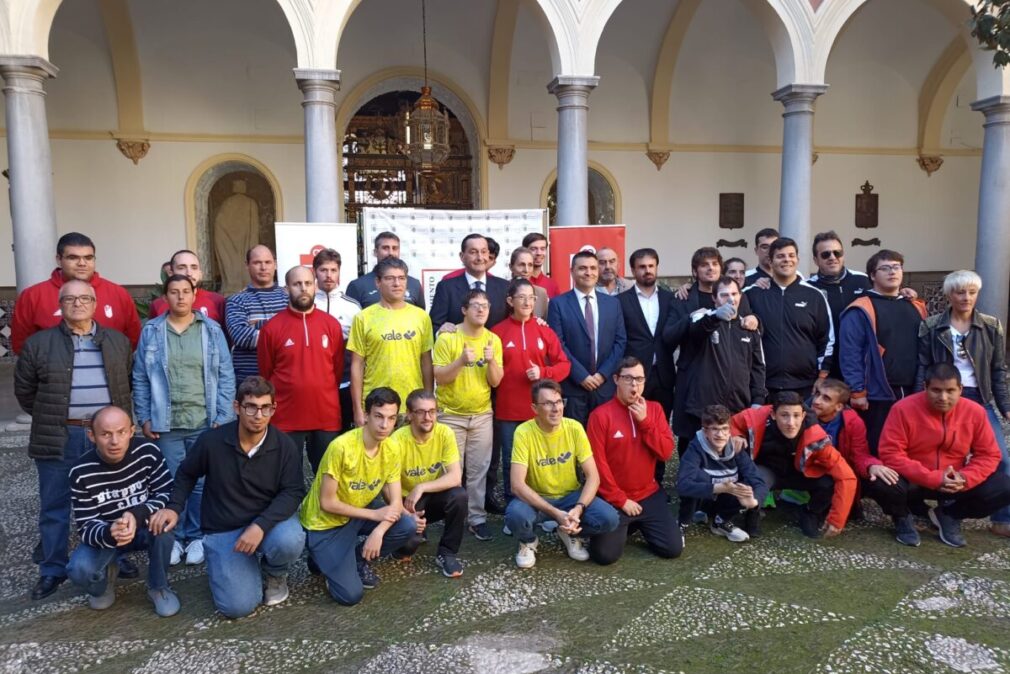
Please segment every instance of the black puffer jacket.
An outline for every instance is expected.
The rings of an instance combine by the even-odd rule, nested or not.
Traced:
[[[26,341],[15,367],[15,394],[23,410],[33,416],[28,453],[32,459],[61,459],[67,435],[66,422],[69,407],[73,369],[74,347],[72,333],[64,321],[57,326],[35,333]],[[101,348],[112,403],[122,408],[132,415],[132,402],[130,385],[131,347],[128,338],[120,332],[96,324],[95,344]]]

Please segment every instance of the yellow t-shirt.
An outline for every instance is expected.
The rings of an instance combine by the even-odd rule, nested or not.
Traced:
[[[330,475],[337,483],[337,498],[342,502],[355,507],[363,508],[368,506],[380,493],[387,483],[398,482],[400,473],[399,454],[390,444],[388,439],[380,443],[375,457],[367,457],[360,427],[335,438],[327,448],[309,492],[301,504],[300,519],[302,526],[309,530],[325,530],[345,525],[350,518],[323,511],[320,502],[320,495],[324,475]]]
[[[423,387],[420,360],[422,354],[432,350],[433,338],[431,322],[426,312],[418,307],[408,304],[397,311],[375,304],[358,313],[353,319],[347,349],[362,356],[365,361],[362,402],[373,389],[384,386],[392,388],[397,391],[401,398],[400,412],[405,412],[406,397],[412,391]]]
[[[524,422],[516,429],[513,442],[512,463],[527,466],[526,484],[545,499],[557,499],[580,488],[575,466],[592,457],[592,450],[586,433],[580,422],[564,417],[560,428],[549,434],[544,433],[534,419]]]
[[[407,494],[418,484],[434,480],[445,474],[449,465],[460,462],[460,457],[454,433],[447,425],[436,423],[431,437],[424,444],[419,444],[413,435],[409,425],[400,428],[391,435],[387,443],[391,448],[395,448],[399,456],[400,466],[400,478],[403,495]]]
[[[465,346],[469,346],[477,356],[478,360],[462,368],[453,381],[447,384],[439,384],[436,388],[436,395],[440,409],[447,414],[467,416],[477,415],[491,411],[491,388],[487,381],[487,363],[484,359],[484,349],[488,344],[492,345],[495,360],[498,364],[502,364],[502,347],[500,337],[485,328],[478,337],[468,337],[459,329],[452,333],[442,333],[436,340],[432,357],[434,366],[448,366],[461,355]]]

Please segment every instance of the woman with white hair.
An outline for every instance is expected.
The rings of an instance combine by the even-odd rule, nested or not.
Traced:
[[[919,364],[916,389],[922,391],[924,371],[932,364],[942,362],[952,363],[960,372],[964,397],[983,405],[987,411],[1003,456],[999,470],[1010,475],[1010,459],[1001,422],[1002,416],[1010,420],[1010,391],[1007,384],[1006,345],[1004,328],[996,317],[976,311],[975,307],[983,281],[975,271],[961,270],[950,273],[944,280],[943,290],[950,307],[944,312],[931,316],[919,327]],[[991,531],[999,536],[1010,537],[1010,507],[998,511],[991,516]]]

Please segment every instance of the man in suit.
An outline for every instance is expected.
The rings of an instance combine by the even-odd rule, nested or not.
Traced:
[[[506,300],[508,281],[487,274],[490,264],[489,249],[487,239],[482,234],[471,233],[464,238],[461,245],[460,257],[465,269],[463,275],[453,278],[444,278],[437,284],[430,314],[433,327],[439,332],[454,331],[456,325],[463,322],[462,308],[466,303],[467,294],[471,290],[482,290],[487,294],[490,304],[489,316],[486,325],[494,326],[508,315]]]
[[[667,418],[673,408],[673,396],[676,374],[672,351],[665,346],[662,335],[673,299],[673,293],[659,286],[657,282],[659,260],[657,251],[652,248],[642,248],[633,252],[628,261],[635,279],[634,286],[616,296],[621,304],[627,338],[626,356],[633,356],[642,362],[647,380],[642,394],[645,399],[660,403]]]
[[[615,385],[612,377],[624,355],[627,340],[621,304],[617,299],[596,290],[599,274],[597,257],[592,251],[583,250],[573,255],[571,267],[575,287],[551,301],[548,308],[548,323],[560,339],[562,346],[572,365],[570,376],[561,383],[566,400],[565,415],[586,425],[590,411],[614,396]]]

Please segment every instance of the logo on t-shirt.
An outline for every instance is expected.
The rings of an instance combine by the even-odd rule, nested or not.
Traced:
[[[510,340],[505,346],[505,348],[515,348],[515,344]]]
[[[381,335],[381,338],[385,341],[390,341],[411,340],[417,335],[417,331],[413,330],[409,330],[402,333],[392,330],[389,332]]]
[[[374,491],[382,484],[382,478],[377,478],[371,482],[367,482],[362,480],[357,480],[349,482],[350,489],[357,491],[361,490]]]
[[[543,339],[538,337],[537,341],[538,349],[542,351],[545,347],[545,343],[544,343]]]
[[[572,457],[572,452],[568,451],[563,453],[557,457],[547,457],[537,460],[537,464],[542,467],[567,463],[566,462]]]
[[[808,305],[806,301],[801,301],[803,302],[799,302],[795,303],[795,306],[800,308],[804,308]]]
[[[329,344],[329,340],[328,335],[323,335],[322,338],[322,348],[324,349],[328,349]]]
[[[106,317],[111,319],[113,316],[113,309],[111,305],[105,305],[104,310]]]
[[[625,437],[621,431],[617,430],[614,435],[613,438],[615,439],[619,439]]]
[[[286,347],[294,346],[294,343],[292,339],[290,338],[288,338],[284,345]]]

